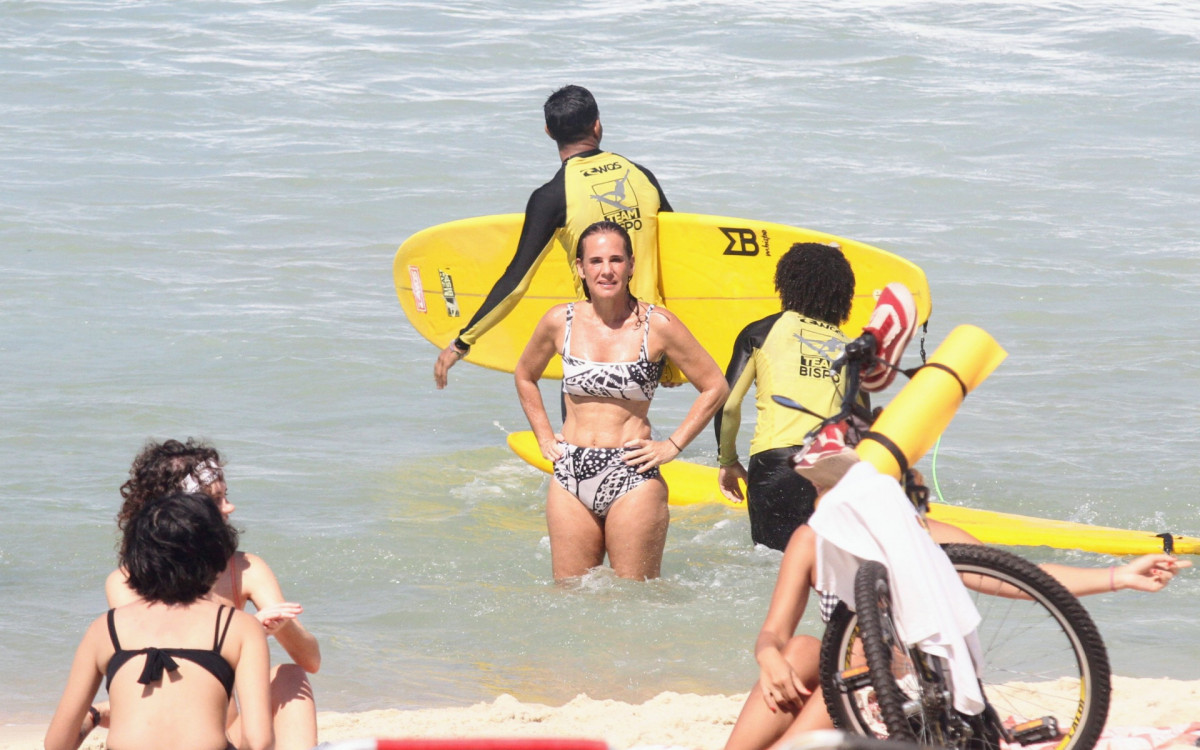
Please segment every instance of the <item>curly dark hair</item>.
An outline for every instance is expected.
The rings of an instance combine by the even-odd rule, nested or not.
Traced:
[[[189,438],[184,442],[168,440],[162,443],[148,441],[134,460],[129,472],[129,478],[119,490],[125,501],[117,517],[118,528],[124,529],[132,517],[150,500],[183,491],[186,477],[196,477],[198,468],[205,464],[217,467],[218,482],[224,480],[219,468],[223,466],[218,450],[205,442]],[[212,483],[207,486],[200,482],[199,490],[206,491]]]
[[[626,256],[631,262],[633,258],[633,249],[631,237],[624,227],[612,221],[602,220],[593,223],[584,229],[579,238],[577,243],[575,255],[576,260],[582,260],[584,240],[595,234],[606,233],[616,234],[622,239]],[[585,281],[581,280],[585,298],[590,301],[590,292]]]
[[[210,497],[203,493],[176,493],[154,498],[142,505],[125,523],[119,563],[127,573],[129,586],[147,601],[170,604],[186,604],[202,597],[210,590],[238,547],[238,532],[226,522]]]
[[[553,92],[546,100],[543,107],[546,127],[549,134],[558,144],[571,144],[579,141],[586,137],[599,117],[598,107],[592,94],[585,88],[575,85],[567,85]]]
[[[795,243],[778,261],[775,277],[775,286],[781,298],[783,308],[820,321],[840,326],[848,319],[854,295],[855,281],[853,270],[840,249],[835,246],[816,243]]]

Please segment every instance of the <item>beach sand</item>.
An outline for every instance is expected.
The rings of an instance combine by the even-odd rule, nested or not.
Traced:
[[[706,696],[666,692],[638,705],[609,700],[594,700],[582,695],[559,707],[519,702],[506,694],[491,702],[464,707],[412,710],[380,710],[351,713],[323,712],[319,713],[319,737],[324,742],[363,738],[439,737],[562,737],[602,739],[617,748],[661,746],[692,748],[696,750],[720,750],[728,736],[746,695]],[[1114,738],[1100,745],[1109,750],[1136,750],[1172,746],[1194,746],[1195,732],[1200,731],[1200,681],[1122,678],[1115,678],[1108,728]],[[0,727],[0,750],[33,750],[40,748],[45,726],[11,725]],[[96,732],[81,747],[100,750],[104,747],[102,733]],[[1151,728],[1164,728],[1147,739],[1140,738]]]

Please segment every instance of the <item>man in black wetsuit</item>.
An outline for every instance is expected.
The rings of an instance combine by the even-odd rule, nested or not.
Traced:
[[[658,267],[658,212],[672,210],[653,173],[622,156],[599,149],[602,133],[597,104],[588,89],[570,84],[552,93],[544,105],[546,132],[556,142],[562,166],[551,180],[533,192],[526,206],[524,223],[513,259],[471,320],[439,355],[433,369],[437,388],[445,388],[449,369],[467,354],[476,340],[508,314],[524,294],[534,273],[556,242],[566,251],[566,259],[575,277],[574,257],[579,234],[590,224],[605,219],[621,224],[629,233],[634,244],[635,269],[630,288],[636,298],[656,304],[662,303]],[[581,282],[575,278],[577,298],[583,299]]]

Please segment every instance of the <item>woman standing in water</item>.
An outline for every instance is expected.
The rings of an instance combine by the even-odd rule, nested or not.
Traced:
[[[685,326],[665,308],[638,301],[628,289],[633,273],[632,242],[621,225],[604,221],[591,224],[580,236],[574,261],[587,299],[554,307],[541,319],[517,365],[514,375],[519,398],[544,457],[554,463],[554,479],[549,486],[546,509],[554,578],[559,581],[580,576],[603,563],[606,553],[617,576],[641,580],[659,577],[669,518],[666,487],[658,467],[675,458],[703,429],[726,398],[728,388],[720,369]],[[648,409],[668,357],[700,392],[680,425],[664,440],[652,440]],[[561,433],[553,431],[537,383],[554,354],[562,354],[565,415]]]
[[[94,620],[75,653],[68,682],[45,737],[46,750],[75,750],[87,734],[79,729],[97,718],[91,703],[104,677],[109,695],[107,747],[136,750],[172,747],[190,750],[227,750],[233,746],[226,736],[226,714],[236,687],[241,709],[240,750],[269,750],[274,746],[268,693],[269,656],[265,632],[252,616],[204,598],[236,549],[238,536],[206,495],[177,493],[145,502],[125,525],[119,561],[136,599]]]

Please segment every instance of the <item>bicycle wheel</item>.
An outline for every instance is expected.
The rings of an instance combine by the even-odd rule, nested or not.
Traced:
[[[979,634],[985,660],[983,683],[985,696],[1003,724],[1022,743],[1053,741],[1054,750],[1090,750],[1095,744],[1106,720],[1111,686],[1111,675],[1102,639],[1086,610],[1063,586],[1032,563],[1003,550],[975,545],[944,545],[944,549],[964,579],[982,617]],[[839,604],[826,631],[821,650],[821,677],[827,706],[836,726],[867,736],[888,736],[875,693],[867,676],[856,614]]]
[[[855,596],[860,633],[871,686],[874,690],[879,716],[887,730],[888,738],[924,741],[927,733],[908,720],[912,709],[921,705],[924,688],[920,666],[914,660],[896,631],[892,614],[892,599],[886,566],[877,562],[866,562],[860,567],[855,580]],[[934,745],[932,740],[922,744]]]

